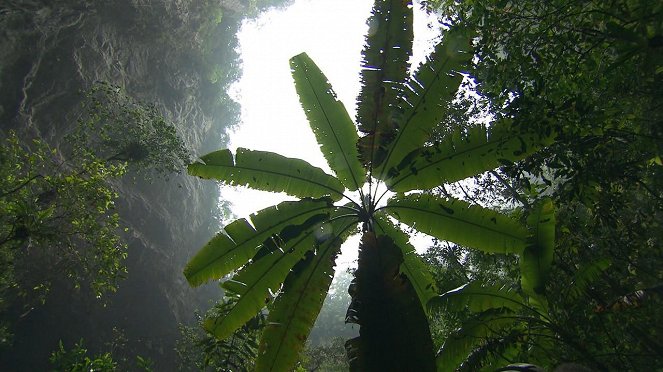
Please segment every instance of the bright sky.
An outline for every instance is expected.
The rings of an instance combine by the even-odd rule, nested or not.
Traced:
[[[314,60],[330,81],[337,95],[354,118],[355,103],[359,90],[359,77],[361,53],[367,28],[366,24],[373,2],[368,0],[298,0],[287,9],[268,11],[257,19],[245,22],[239,31],[240,51],[243,71],[240,80],[231,87],[230,96],[241,104],[241,122],[238,129],[230,134],[229,148],[234,150],[239,147],[276,152],[286,156],[300,158],[331,173],[320,151],[297,97],[290,71],[289,58],[304,51]],[[287,196],[241,188],[221,187],[221,198],[230,202],[234,217],[248,217],[251,213],[285,200],[295,200]],[[432,49],[433,41],[438,35],[435,17],[429,17],[415,5],[414,31],[415,35],[413,62],[418,64]],[[348,252],[344,247],[341,267],[355,259],[357,252]],[[357,246],[359,238],[349,240],[344,246]]]

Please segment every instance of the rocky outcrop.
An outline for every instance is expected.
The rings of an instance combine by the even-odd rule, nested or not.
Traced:
[[[10,0],[0,3],[0,130],[15,129],[23,139],[42,138],[55,147],[63,146],[62,141],[79,114],[80,93],[98,79],[122,86],[135,98],[156,104],[169,119],[176,123],[188,146],[198,155],[223,146],[225,128],[235,123],[239,109],[225,94],[225,86],[237,76],[235,33],[240,23],[244,1],[221,2],[186,0],[48,1]],[[113,328],[123,330],[132,353],[149,357],[156,362],[156,370],[173,370],[175,364],[173,346],[178,335],[177,324],[192,319],[194,308],[204,308],[216,292],[214,285],[203,291],[190,289],[181,273],[188,258],[218,230],[218,195],[215,185],[180,174],[167,181],[141,182],[125,181],[117,186],[121,195],[120,214],[129,231],[126,237],[129,244],[128,276],[106,306],[74,292],[55,290],[45,306],[33,310],[16,324],[14,349],[0,356],[0,370],[44,370],[48,354],[55,349],[58,338],[70,343],[84,337],[92,350],[113,339]]]

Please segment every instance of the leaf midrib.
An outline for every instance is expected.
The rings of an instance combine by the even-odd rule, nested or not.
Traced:
[[[239,247],[254,239],[258,235],[263,234],[277,227],[277,226],[286,224],[290,221],[294,219],[315,211],[322,210],[329,208],[329,206],[323,206],[325,207],[320,207],[309,210],[290,217],[286,220],[280,222],[265,229],[261,232],[256,231],[257,234],[237,244],[230,236],[226,234],[227,237],[236,245],[223,254],[211,260],[208,260],[207,264],[198,270],[197,269],[196,274],[201,272],[205,270],[211,266],[216,262],[229,254],[233,252]],[[271,234],[269,236],[276,234],[277,233]]]
[[[399,209],[397,208],[413,210],[430,214],[438,216],[442,218],[446,218],[465,223],[477,227],[494,232],[498,234],[513,238],[519,241],[523,241],[523,238],[498,230],[494,229],[472,222],[458,218],[450,216],[442,213],[414,207],[400,205],[396,206],[392,205],[388,205],[379,209],[389,210],[387,209]]]
[[[486,290],[481,291],[481,290],[476,289],[474,290],[465,291],[458,293],[450,295],[453,296],[478,296],[491,297],[501,299],[506,301],[511,302],[522,307],[528,307],[524,303],[500,293],[492,293]],[[491,308],[497,308],[492,306],[491,306]],[[495,289],[496,292],[499,290]],[[501,307],[506,307],[504,306],[498,306]]]
[[[313,181],[310,179],[303,177],[269,170],[256,168],[252,168],[245,166],[240,166],[236,165],[237,161],[235,159],[235,165],[230,166],[220,165],[206,165],[209,167],[214,167],[236,169],[253,171],[276,175],[295,179],[319,186],[341,196],[341,198],[346,196],[343,192],[339,192],[331,187],[321,183]],[[337,178],[331,175],[322,172],[326,175],[340,182]]]
[[[341,150],[342,155],[345,163],[354,183],[354,187],[359,190],[360,186],[356,178],[349,160],[345,151],[343,151],[343,147],[337,136],[335,129],[330,120],[324,107],[321,103],[320,97],[319,97],[310,80],[310,78],[307,67],[304,70],[305,77],[310,89],[313,93],[319,105],[325,119],[325,120],[333,135],[336,143]]]
[[[431,83],[424,87],[424,92],[420,95],[412,92],[418,96],[417,104],[410,109],[410,114],[405,123],[402,130],[398,131],[397,138],[393,141],[386,158],[382,164],[380,173],[378,178],[382,178],[386,169],[385,169],[388,164],[394,149],[397,147],[398,143],[402,136],[404,132],[406,132],[412,119],[416,114],[420,106],[424,104],[426,100],[421,98],[426,96],[431,89],[434,84]],[[440,77],[441,72],[451,59],[447,58],[442,64],[435,74],[433,81],[440,80],[439,75]],[[422,68],[426,68],[423,65]]]
[[[372,117],[370,118],[372,133],[370,133],[370,152],[369,176],[369,181],[372,177],[373,171],[374,157],[376,153],[376,149],[375,145],[376,141],[378,124],[379,112],[382,111],[382,104],[385,94],[380,95],[379,104],[376,101],[376,109],[373,113]],[[381,57],[381,62],[379,70],[379,76],[378,80],[381,88],[384,83],[384,76],[386,75],[385,68],[388,53],[384,52]],[[387,32],[386,35],[382,50],[390,50],[389,46],[391,39],[391,33]],[[393,21],[393,17],[389,17],[386,29],[390,31]],[[389,6],[387,14],[392,13],[393,7],[393,2],[389,2]]]
[[[279,264],[282,260],[286,258],[286,255],[290,253],[296,249],[298,245],[302,243],[306,239],[313,234],[313,230],[309,229],[305,231],[304,236],[299,238],[299,239],[292,247],[288,252],[285,252],[278,258],[267,268],[263,271],[251,285],[246,287],[246,291],[240,295],[239,299],[233,307],[233,310],[240,303],[247,298],[247,294],[256,288],[261,281],[269,274],[270,274],[272,269]],[[229,318],[226,316],[220,320],[222,321],[215,323],[215,328],[219,327]]]
[[[484,142],[476,146],[468,148],[459,152],[455,152],[442,158],[416,169],[418,173],[432,166],[434,166],[443,161],[449,160],[454,157],[461,156],[469,152],[477,150],[487,146],[494,145],[500,145],[510,140],[512,138],[505,138],[501,139],[495,143],[490,141],[490,137]],[[402,177],[396,179],[398,180],[391,184],[392,189],[396,185],[414,175],[410,170],[409,172]],[[410,169],[409,167],[404,169]]]

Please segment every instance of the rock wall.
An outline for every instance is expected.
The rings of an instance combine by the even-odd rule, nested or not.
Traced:
[[[6,0],[0,4],[0,131],[15,129],[23,139],[42,138],[55,147],[62,146],[62,139],[72,128],[78,114],[81,92],[99,79],[122,86],[135,98],[156,104],[169,119],[176,123],[187,144],[198,155],[223,146],[225,129],[236,122],[240,108],[225,95],[225,86],[237,76],[239,69],[235,48],[238,42],[234,36],[249,1],[143,0],[88,1]],[[128,276],[107,306],[71,291],[55,289],[45,305],[31,311],[16,323],[14,349],[0,355],[0,370],[46,370],[48,354],[56,348],[59,338],[69,345],[83,336],[91,350],[101,350],[114,336],[114,328],[121,330],[128,340],[127,350],[154,359],[158,371],[174,370],[176,361],[172,349],[178,336],[177,323],[190,321],[196,308],[206,309],[209,300],[219,294],[215,285],[192,291],[181,273],[186,262],[218,229],[218,195],[215,185],[182,175],[154,183],[126,181],[117,185],[121,198],[119,212],[129,229],[126,239],[129,243]]]

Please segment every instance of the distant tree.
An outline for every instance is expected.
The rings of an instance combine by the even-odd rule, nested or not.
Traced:
[[[309,336],[308,341],[307,348],[314,348],[321,344],[329,344],[329,341],[336,338],[350,338],[356,336],[358,327],[345,323],[346,312],[351,300],[348,290],[353,278],[353,274],[348,270],[343,270],[336,273],[319,314]]]
[[[255,17],[268,10],[272,8],[282,9],[287,7],[292,4],[295,0],[249,0],[247,9],[246,14],[249,17]]]
[[[316,345],[311,344],[307,344],[302,353],[296,371],[303,371],[312,372],[316,371],[327,372],[339,372],[348,371],[349,367],[344,346],[345,338],[336,336]]]

